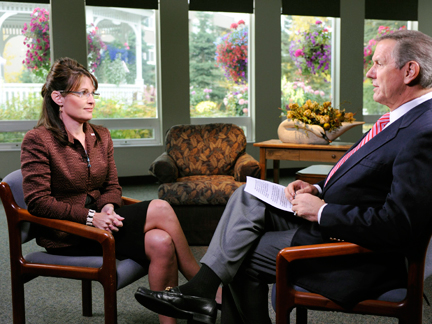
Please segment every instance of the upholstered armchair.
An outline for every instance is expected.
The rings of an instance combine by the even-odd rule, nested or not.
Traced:
[[[259,163],[250,155],[246,153],[246,139],[242,129],[233,124],[217,123],[202,125],[177,125],[170,128],[165,137],[166,151],[151,164],[149,171],[161,184],[158,189],[158,197],[169,202],[175,210],[190,244],[197,245],[207,245],[210,239],[231,194],[246,181],[246,176],[259,177],[260,171]]]

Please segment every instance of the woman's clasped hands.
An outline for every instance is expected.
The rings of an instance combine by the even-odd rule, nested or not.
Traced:
[[[113,204],[107,204],[102,208],[101,212],[95,214],[93,220],[93,226],[97,228],[105,230],[111,233],[119,231],[119,227],[123,226],[122,220],[125,219],[119,215],[115,213]]]
[[[319,193],[318,189],[314,186],[306,182],[300,180],[296,180],[288,185],[285,189],[285,194],[288,199],[292,204],[292,209],[295,215],[303,218],[309,221],[314,222],[318,222],[318,213],[320,209],[325,203],[323,200],[318,197]]]

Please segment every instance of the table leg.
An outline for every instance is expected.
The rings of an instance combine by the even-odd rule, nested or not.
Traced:
[[[260,167],[260,172],[261,172],[260,176],[262,180],[266,180],[266,149],[261,147],[260,148],[260,163],[259,161]]]
[[[274,183],[279,183],[279,175],[280,167],[280,160],[273,160],[273,179]]]

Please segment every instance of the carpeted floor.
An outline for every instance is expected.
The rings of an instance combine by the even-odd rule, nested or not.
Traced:
[[[81,281],[53,278],[36,278],[25,285],[26,307],[26,315],[27,323],[42,324],[87,323],[104,323],[103,306],[103,292],[100,283],[93,283],[93,317],[88,318],[81,316]],[[0,203],[0,261],[0,315],[0,324],[7,324],[12,323],[12,314],[9,257],[7,225],[3,207]],[[142,307],[134,298],[134,294],[138,286],[148,286],[147,277],[144,278],[117,292],[118,304],[118,323],[139,323],[154,324],[158,323],[158,316]],[[309,311],[309,323],[314,324],[346,324],[369,323],[384,324],[397,323],[396,319],[337,313],[328,313],[313,311]],[[128,181],[123,181],[124,195],[142,200],[156,198],[158,185],[154,183],[138,184]],[[432,323],[432,307],[425,304],[425,308],[423,323]],[[432,277],[425,281],[425,293],[432,302]],[[191,248],[198,261],[205,252],[206,247],[195,246]],[[24,245],[24,254],[40,249],[33,241]],[[281,178],[281,184],[287,184],[292,178]],[[180,274],[180,283],[186,281]],[[274,313],[271,309],[271,317],[274,322]],[[186,323],[186,320],[178,320],[178,323]],[[295,322],[294,317],[294,311],[292,317],[292,322]],[[216,322],[220,324],[220,316]]]

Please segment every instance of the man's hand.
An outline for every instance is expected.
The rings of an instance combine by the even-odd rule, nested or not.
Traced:
[[[318,222],[318,214],[319,210],[325,203],[323,200],[309,193],[298,193],[298,191],[296,195],[292,202],[292,209],[297,217],[301,217],[309,221],[314,222]]]
[[[296,196],[296,194],[304,193],[307,193],[312,195],[317,196],[319,193],[318,189],[314,186],[306,182],[300,180],[296,180],[296,181],[290,183],[285,189],[285,195],[291,203]]]

